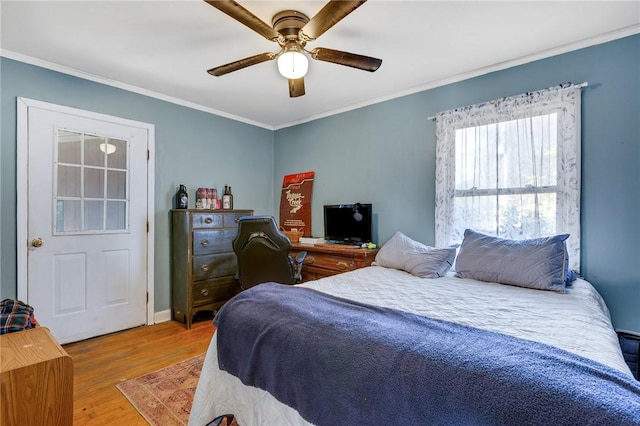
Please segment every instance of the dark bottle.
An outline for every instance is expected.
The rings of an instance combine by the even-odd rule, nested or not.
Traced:
[[[225,190],[222,199],[222,208],[225,209],[233,209],[233,196],[231,191],[231,187],[225,185]]]
[[[175,208],[178,209],[187,209],[188,207],[188,196],[187,191],[185,185],[181,184],[176,194],[175,199]]]

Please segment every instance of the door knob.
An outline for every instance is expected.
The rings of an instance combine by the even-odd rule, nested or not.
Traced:
[[[32,246],[37,248],[42,246],[43,245],[43,241],[42,238],[38,237],[38,238],[33,239],[31,243]]]

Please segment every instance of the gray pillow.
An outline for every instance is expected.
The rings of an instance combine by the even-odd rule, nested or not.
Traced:
[[[524,240],[512,240],[500,238],[483,234],[467,229],[456,260],[456,276],[463,278],[470,278],[482,281],[494,282],[544,290],[549,290],[564,293],[567,267],[566,263],[568,258],[565,242],[570,234],[563,234],[550,237]]]
[[[413,275],[423,278],[436,278],[444,276],[451,267],[455,258],[456,248],[433,248],[411,239],[402,233],[398,231],[386,242],[382,246],[377,254],[373,264],[374,265],[403,270]]]

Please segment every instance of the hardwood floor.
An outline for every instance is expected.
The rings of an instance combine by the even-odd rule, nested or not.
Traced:
[[[182,324],[172,321],[149,326],[145,326],[62,346],[73,359],[74,381],[74,425],[129,425],[148,425],[116,387],[119,382],[146,374],[177,362],[206,352],[215,328],[209,318],[192,325],[191,330],[187,330]]]

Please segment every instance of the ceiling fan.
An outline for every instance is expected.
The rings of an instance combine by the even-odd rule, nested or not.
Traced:
[[[302,13],[294,10],[285,10],[274,15],[270,26],[233,0],[205,0],[205,2],[226,14],[271,41],[279,43],[280,51],[262,53],[210,69],[206,72],[214,76],[219,76],[270,60],[278,59],[278,67],[281,74],[288,79],[290,98],[305,95],[304,78],[308,68],[308,60],[305,54],[316,60],[334,63],[372,72],[380,67],[383,60],[352,53],[319,47],[309,50],[304,49],[307,43],[315,40],[337,23],[364,3],[367,0],[331,0],[314,16],[310,19]]]

